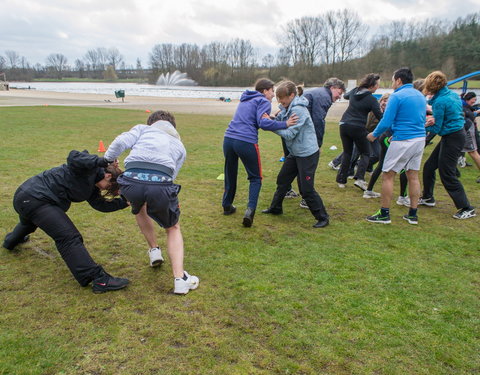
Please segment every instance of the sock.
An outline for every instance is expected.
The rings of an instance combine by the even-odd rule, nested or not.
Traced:
[[[381,215],[384,216],[389,216],[389,208],[383,208],[382,206],[381,211]]]
[[[408,215],[411,216],[417,216],[417,211],[416,207],[414,210],[414,208],[410,208],[409,211]]]

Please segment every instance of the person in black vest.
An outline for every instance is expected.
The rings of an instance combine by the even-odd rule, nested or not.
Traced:
[[[126,208],[129,204],[123,199],[113,197],[117,195],[118,189],[117,178],[122,172],[115,163],[109,165],[103,157],[74,150],[69,153],[66,164],[45,171],[25,181],[15,192],[13,203],[14,208],[19,215],[19,221],[14,230],[6,235],[2,246],[9,250],[13,250],[17,245],[25,242],[29,239],[29,235],[39,228],[53,238],[57,248],[72,274],[81,286],[86,286],[91,282],[94,293],[101,293],[124,288],[129,283],[128,279],[114,277],[110,275],[99,265],[94,262],[84,245],[82,236],[66,213],[70,207],[72,202],[81,202],[86,201],[95,209],[102,212],[111,212]]]

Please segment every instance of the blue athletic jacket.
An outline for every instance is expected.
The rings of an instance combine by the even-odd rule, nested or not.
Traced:
[[[457,131],[464,127],[465,121],[461,100],[459,96],[446,87],[442,87],[428,102],[432,107],[433,116],[435,119],[435,124],[427,128],[428,131],[435,133],[441,136],[449,134]]]

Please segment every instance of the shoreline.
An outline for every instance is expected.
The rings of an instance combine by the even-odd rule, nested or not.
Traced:
[[[16,89],[8,91],[0,91],[0,108],[4,107],[19,106],[69,106],[92,107],[114,108],[148,110],[154,111],[160,109],[178,113],[210,115],[218,115],[233,116],[238,104],[238,100],[233,100],[229,103],[214,99],[192,98],[168,98],[145,96],[129,96],[124,99],[124,102],[113,95],[82,93],[66,93],[36,90],[22,89]],[[337,102],[332,105],[327,115],[327,120],[334,121],[338,121],[348,105],[348,102]],[[272,108],[276,108],[276,103],[274,100]]]

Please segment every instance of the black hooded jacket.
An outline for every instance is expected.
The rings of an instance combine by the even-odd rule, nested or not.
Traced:
[[[340,125],[350,125],[364,127],[366,126],[367,118],[369,112],[373,112],[374,116],[379,120],[383,117],[383,115],[378,102],[372,94],[371,92],[364,88],[355,88],[344,95],[345,99],[349,100],[349,105],[347,109],[344,113],[340,121]]]
[[[103,198],[98,188],[94,185],[105,177],[105,173],[104,169],[108,164],[104,158],[96,155],[90,154],[86,150],[82,152],[74,150],[69,153],[66,164],[50,169],[30,178],[21,185],[19,189],[36,199],[57,205],[65,212],[69,209],[71,202],[78,202],[87,201],[94,209],[104,212],[111,212],[127,207],[127,203],[122,199],[118,198],[108,201]]]

